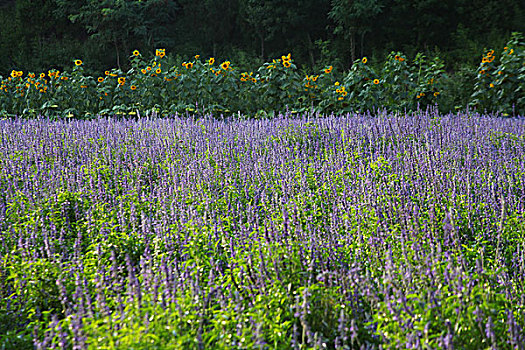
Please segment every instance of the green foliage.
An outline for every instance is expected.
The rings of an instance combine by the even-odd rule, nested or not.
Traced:
[[[471,105],[482,110],[493,110],[510,115],[516,115],[525,109],[525,41],[522,34],[518,33],[514,33],[509,41],[503,49],[501,53],[497,56],[494,50],[490,50],[485,53],[481,62],[477,70],[477,77],[473,92]]]
[[[130,69],[125,72],[118,68],[105,71],[104,75],[97,77],[86,74],[83,61],[76,59],[71,72],[61,72],[55,69],[39,74],[29,72],[24,79],[24,71],[13,70],[8,78],[0,81],[0,115],[8,116],[21,115],[29,118],[34,116],[92,118],[98,115],[131,115],[154,111],[164,115],[191,112],[222,114],[246,113],[256,117],[278,113],[287,109],[293,113],[312,111],[324,113],[336,113],[384,109],[401,112],[437,105],[443,111],[456,110],[467,106],[512,115],[520,114],[525,108],[523,95],[524,59],[523,43],[520,34],[515,34],[503,51],[499,65],[495,64],[494,50],[489,51],[478,69],[473,88],[466,79],[474,76],[474,72],[464,69],[458,82],[445,73],[444,62],[437,56],[430,59],[420,53],[411,61],[402,52],[391,52],[381,66],[369,65],[367,57],[355,61],[349,71],[342,77],[332,65],[323,67],[315,74],[302,76],[290,54],[263,64],[256,70],[243,72],[229,61],[215,62],[215,58],[201,59],[199,54],[189,61],[166,59],[166,49],[157,49],[154,58],[148,59],[136,49],[130,57]]]

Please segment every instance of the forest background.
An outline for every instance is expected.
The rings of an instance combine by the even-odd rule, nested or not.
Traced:
[[[354,60],[366,56],[372,64],[383,60],[391,50],[402,51],[411,58],[419,51],[431,57],[438,56],[443,60],[449,73],[459,72],[477,66],[484,49],[501,48],[513,31],[525,32],[525,1],[517,0],[286,0],[259,1],[255,0],[86,0],[0,0],[0,75],[7,76],[12,69],[40,71],[70,67],[73,58],[84,60],[86,71],[96,74],[111,67],[129,68],[128,57],[133,49],[153,53],[155,48],[165,48],[169,58],[175,64],[196,54],[234,61],[238,66],[248,69],[272,58],[291,52],[298,66],[306,70],[315,69],[329,64],[346,71]]]

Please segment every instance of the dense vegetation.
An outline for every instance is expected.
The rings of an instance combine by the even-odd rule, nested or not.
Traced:
[[[287,109],[294,113],[312,112],[325,113],[339,113],[384,110],[402,112],[438,105],[441,111],[472,108],[484,111],[500,112],[504,116],[514,116],[525,113],[525,42],[521,34],[515,33],[499,53],[492,49],[485,52],[477,69],[469,72],[471,79],[467,90],[445,73],[443,63],[439,57],[427,58],[421,54],[410,60],[400,52],[392,52],[380,67],[370,65],[367,57],[355,61],[351,69],[342,74],[330,64],[311,74],[299,71],[290,53],[266,63],[253,71],[243,71],[230,61],[216,62],[215,57],[203,58],[197,55],[179,65],[170,65],[164,49],[157,49],[153,58],[149,59],[135,49],[130,57],[131,67],[127,72],[117,69],[109,70],[97,77],[86,74],[83,60],[75,59],[73,70],[64,72],[55,69],[39,73],[12,70],[9,77],[0,80],[0,116],[22,116],[26,118],[34,116],[94,118],[98,115],[137,115],[154,112],[163,116],[190,112],[199,113],[212,112],[217,116],[241,113],[248,117],[264,117]]]
[[[42,71],[52,68],[63,70],[69,66],[72,57],[84,60],[93,75],[111,67],[128,68],[125,58],[134,49],[149,53],[156,48],[164,48],[175,56],[192,57],[196,54],[236,62],[246,69],[246,65],[257,66],[270,58],[291,52],[299,67],[320,68],[331,64],[340,69],[348,69],[353,61],[367,56],[373,61],[382,59],[392,51],[402,51],[412,58],[419,51],[430,57],[440,56],[447,65],[447,70],[459,71],[463,65],[476,66],[480,55],[485,49],[502,47],[512,31],[525,32],[525,3],[520,0],[436,0],[415,1],[395,0],[274,0],[268,1],[246,0],[103,0],[0,0],[0,74],[6,75],[13,69],[28,71]]]
[[[0,0],[0,349],[147,349],[525,349],[525,118],[525,2],[505,0],[318,0],[177,0]]]
[[[443,115],[419,112],[413,115],[322,117],[310,115],[290,119],[288,114],[272,120],[167,119],[64,121],[51,122],[43,119],[0,120],[0,348],[7,349],[141,349],[386,349],[390,348],[475,349],[522,349],[525,343],[525,120],[472,114]]]

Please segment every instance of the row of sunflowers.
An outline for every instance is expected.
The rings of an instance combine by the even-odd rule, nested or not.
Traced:
[[[401,52],[392,52],[381,67],[370,66],[366,57],[354,62],[346,74],[337,74],[332,66],[326,66],[315,74],[306,74],[297,68],[290,53],[264,64],[254,71],[242,71],[229,61],[217,62],[214,57],[204,59],[197,55],[179,66],[167,65],[165,49],[157,49],[154,56],[148,60],[136,49],[130,56],[131,69],[126,72],[116,69],[107,70],[98,77],[85,74],[82,60],[76,59],[71,71],[50,70],[39,74],[14,70],[6,78],[0,77],[0,116],[12,116],[16,115],[89,118],[98,115],[131,115],[151,111],[166,115],[189,112],[223,114],[240,113],[257,116],[287,109],[293,112],[312,111],[326,113],[343,113],[384,108],[395,111],[406,111],[440,103],[444,90],[443,79],[446,75],[443,62],[438,58],[428,59],[420,53],[410,62]],[[471,107],[486,110],[493,110],[508,114],[524,110],[525,54],[523,36],[515,34],[497,58],[494,50],[485,51],[477,72]]]

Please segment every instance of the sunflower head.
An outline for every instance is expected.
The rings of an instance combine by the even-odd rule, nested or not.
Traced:
[[[231,62],[230,64],[230,61],[226,61],[221,64],[221,68],[224,70],[228,70],[230,66]]]
[[[133,53],[134,56],[139,56],[140,54],[141,53],[137,50],[134,50]]]
[[[165,49],[156,49],[156,56],[157,56],[161,58],[163,58],[165,55]]]
[[[379,84],[380,80],[379,82],[379,79],[374,79],[373,82],[375,85]]]
[[[331,73],[331,72],[333,68],[333,66],[330,66],[323,71],[327,74]]]
[[[124,77],[120,77],[118,78],[118,82],[120,85],[124,85],[126,80],[126,78]]]
[[[74,61],[74,63],[76,66],[80,66],[84,63],[79,59],[78,59]]]
[[[102,77],[100,77],[97,79],[99,83],[103,82],[104,80],[104,78]]]
[[[158,74],[162,73],[161,72],[161,68],[157,68],[155,72]]]
[[[208,64],[211,65],[213,65],[215,61],[214,57],[210,57],[208,60]]]
[[[367,57],[363,57],[362,59],[362,63],[365,64],[367,63]]]
[[[291,66],[291,65],[290,61],[286,60],[283,60],[283,66],[286,68],[290,68]]]
[[[136,90],[137,88],[137,86],[135,85],[131,85],[130,88],[132,90]]]

